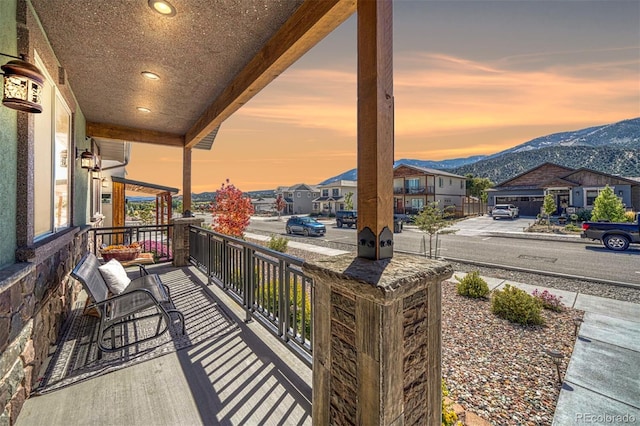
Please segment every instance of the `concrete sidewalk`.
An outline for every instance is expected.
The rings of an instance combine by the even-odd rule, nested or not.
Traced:
[[[553,424],[560,426],[578,424],[613,424],[634,423],[640,421],[640,304],[621,301],[579,293],[521,283],[497,278],[483,276],[491,291],[503,287],[507,283],[531,293],[536,289],[540,291],[546,290],[562,298],[562,303],[566,306],[585,311],[585,313],[565,376],[563,385],[557,404]],[[332,255],[342,254],[347,252],[296,242],[288,242],[291,247]],[[268,240],[268,237],[252,234],[245,234],[251,238]],[[455,271],[452,280],[457,276],[461,278],[467,273]]]

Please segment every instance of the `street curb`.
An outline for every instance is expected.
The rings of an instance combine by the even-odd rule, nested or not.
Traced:
[[[486,236],[499,237],[522,239],[544,240],[576,243],[589,244],[593,244],[590,240],[582,238],[578,235],[561,235],[555,234],[516,232],[512,233],[502,232],[488,232],[481,234]]]

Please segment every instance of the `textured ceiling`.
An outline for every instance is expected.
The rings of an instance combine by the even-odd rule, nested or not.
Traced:
[[[171,0],[178,13],[172,17],[164,17],[152,11],[146,0],[110,0],[101,2],[82,0],[30,0],[61,66],[65,68],[69,82],[88,122],[104,123],[154,131],[185,135],[208,108],[304,1],[298,0]],[[152,71],[161,76],[159,81],[150,81],[141,76],[141,71]],[[140,113],[135,107],[148,107],[152,113]]]

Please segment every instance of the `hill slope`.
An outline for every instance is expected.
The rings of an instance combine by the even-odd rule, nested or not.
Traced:
[[[583,167],[610,174],[629,177],[640,176],[640,148],[620,148],[609,146],[594,147],[590,146],[553,146],[535,150],[515,152],[484,160],[468,165],[448,170],[453,173],[463,175],[470,173],[475,176],[488,178],[497,184],[544,163],[549,162],[576,169]]]
[[[503,151],[487,156],[477,156],[439,161],[408,159],[397,160],[394,165],[404,164],[442,170],[462,175],[470,173],[476,176],[490,178],[494,183],[499,183],[545,162],[551,162],[574,168],[584,167],[611,174],[625,176],[640,176],[640,117],[609,124],[547,135],[537,138]],[[352,169],[339,175],[327,179],[320,184],[329,183],[338,180],[357,180],[357,169]]]

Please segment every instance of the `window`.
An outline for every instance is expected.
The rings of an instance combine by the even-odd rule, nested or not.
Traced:
[[[338,188],[333,188],[332,191],[332,196],[335,197],[339,196],[340,194],[340,189]]]
[[[424,207],[424,200],[419,198],[417,198],[411,200],[411,206],[413,209],[420,210]]]
[[[320,209],[320,204],[316,202],[314,202],[313,205],[313,210],[315,211],[319,211]]]
[[[460,189],[464,189],[464,181],[460,180]]]
[[[450,187],[452,184],[452,180],[450,177],[449,182]]]
[[[444,185],[444,181],[442,177],[439,177],[438,179],[439,183],[439,187],[442,188]]]
[[[36,66],[42,70],[45,76],[42,92],[42,98],[43,112],[34,116],[34,235],[36,239],[53,233],[70,225],[70,169],[69,164],[75,160],[74,152],[70,152],[71,140],[71,113],[51,78],[47,73],[44,65],[36,54]]]
[[[593,206],[595,202],[595,200],[599,194],[600,190],[596,189],[585,190],[586,202],[586,206]]]
[[[297,192],[297,197],[300,198],[301,198],[301,192]]]
[[[311,198],[311,193],[309,192],[307,192],[307,197],[310,198]]]

